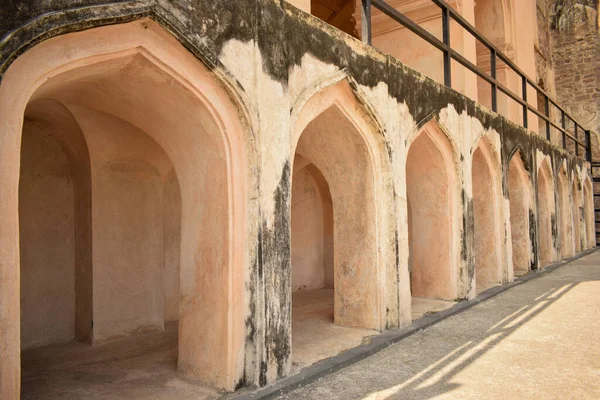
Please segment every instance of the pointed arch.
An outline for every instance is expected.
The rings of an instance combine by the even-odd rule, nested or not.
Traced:
[[[383,121],[362,91],[358,88],[358,84],[348,73],[347,69],[342,69],[305,89],[297,98],[291,110],[292,132],[291,142],[293,155],[300,136],[310,122],[330,107],[335,105],[347,115],[352,115],[357,111],[361,117],[352,119],[353,124],[361,124],[366,131],[372,129],[380,137],[385,131]],[[364,128],[369,125],[373,128]]]
[[[530,269],[532,257],[531,244],[531,239],[529,234],[530,228],[529,214],[532,207],[532,187],[530,175],[527,169],[525,160],[520,149],[517,148],[513,154],[509,164],[508,173],[508,193],[509,197],[511,249],[512,258],[513,272],[516,275],[527,273]]]
[[[475,240],[475,260],[476,290],[480,292],[492,286],[502,282],[504,276],[506,276],[504,258],[501,250],[503,241],[502,232],[500,221],[502,220],[501,209],[502,194],[501,189],[501,167],[499,155],[493,148],[488,136],[489,133],[479,139],[472,156],[472,175]]]
[[[300,174],[304,170],[296,164],[312,165],[323,177],[322,188],[325,184],[329,189],[333,210],[333,311],[335,324],[353,327],[381,330],[388,324],[398,324],[396,311],[396,321],[386,320],[386,310],[398,310],[397,295],[392,302],[388,293],[396,293],[396,281],[389,278],[396,275],[394,241],[395,221],[391,163],[383,136],[383,130],[365,99],[361,99],[348,78],[340,74],[333,81],[327,80],[320,91],[305,92],[297,102],[292,111],[292,125],[290,149],[292,164],[292,204],[298,204],[294,198],[300,193],[293,187],[300,184]],[[307,342],[319,339],[315,336],[302,339]],[[292,259],[292,271],[300,265]],[[297,216],[296,221],[300,220],[297,210],[292,209],[292,214]],[[292,234],[299,231],[292,225]],[[300,288],[293,281],[291,287]],[[292,358],[302,356],[295,352]],[[293,341],[299,335],[293,333]],[[298,242],[292,236],[292,243]],[[292,248],[292,254],[299,253]]]
[[[457,296],[457,249],[459,241],[458,225],[456,221],[460,205],[458,193],[458,182],[454,149],[448,137],[432,119],[421,130],[409,143],[406,165],[407,199],[410,205],[409,228],[409,244],[411,285],[413,298],[420,297],[452,300]]]
[[[509,163],[511,162],[513,157],[518,153],[519,158],[520,157],[524,167],[528,170],[529,163],[528,162],[526,157],[525,159],[525,155],[527,154],[524,149],[520,143],[517,143],[512,149],[507,158]]]
[[[550,157],[546,156],[540,164],[537,174],[537,183],[538,205],[537,211],[538,229],[539,257],[541,268],[555,260],[553,235],[556,224],[554,194],[554,180],[552,172]]]
[[[431,132],[435,132],[436,137],[443,137],[443,141],[446,141],[449,146],[445,146],[449,151],[449,155],[452,160],[458,160],[460,156],[459,146],[455,138],[438,118],[434,116],[430,116],[429,118],[416,125],[407,136],[406,143],[407,152],[409,152],[410,148],[414,141],[422,135],[424,131]]]
[[[0,185],[12,194],[0,205],[0,214],[5,222],[0,229],[0,237],[6,245],[0,250],[10,272],[2,282],[1,301],[12,306],[0,319],[17,328],[1,332],[0,345],[11,350],[0,362],[3,380],[12,375],[18,383],[18,325],[18,281],[15,277],[19,270],[17,200],[19,152],[24,111],[28,103],[37,99],[58,98],[72,110],[81,126],[94,127],[90,119],[110,115],[114,124],[128,125],[130,131],[143,131],[164,150],[173,163],[182,190],[181,297],[178,368],[199,377],[206,382],[230,389],[241,379],[244,349],[244,298],[239,295],[244,293],[246,256],[246,206],[248,183],[245,179],[248,159],[254,155],[249,121],[244,120],[248,114],[235,94],[229,93],[227,84],[216,80],[214,71],[210,71],[174,37],[154,21],[141,20],[131,23],[101,27],[49,39],[30,49],[13,62],[4,75],[0,92],[0,116],[4,122],[0,130],[2,146]],[[95,76],[109,84],[118,69],[126,74],[136,67],[149,69],[162,82],[171,82],[178,95],[173,98],[149,95],[142,90],[123,91],[113,84],[110,92],[92,94],[92,86],[85,86],[85,79]],[[200,141],[207,138],[203,134],[192,135],[189,127],[199,125],[210,135],[215,150],[203,162],[197,155]],[[187,112],[190,106],[197,111],[185,115],[191,119],[187,129],[169,129],[182,121],[174,121],[166,110],[171,106],[174,114]],[[202,194],[201,189],[211,177],[221,177],[220,184]],[[212,214],[211,224],[200,224],[204,211]],[[140,83],[146,76],[134,75],[128,85]],[[214,228],[220,235],[202,234],[202,230]],[[221,288],[208,294],[202,287]],[[211,193],[221,200],[218,206],[210,197]],[[129,107],[118,106],[125,99],[130,100]],[[197,163],[214,162],[212,169]],[[199,201],[206,201],[202,210],[197,207]],[[109,101],[116,93],[121,101]],[[178,96],[185,97],[186,102],[177,103]],[[208,319],[213,322],[210,328],[204,323]],[[209,271],[217,268],[219,272],[211,275]]]

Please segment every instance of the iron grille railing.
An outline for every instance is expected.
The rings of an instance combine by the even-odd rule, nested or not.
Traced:
[[[567,149],[568,140],[573,142],[576,156],[580,156],[580,147],[585,150],[585,159],[591,162],[591,144],[590,131],[585,129],[554,100],[535,82],[531,79],[491,42],[483,36],[467,21],[462,16],[443,0],[430,0],[441,9],[442,23],[442,41],[382,0],[362,0],[361,16],[362,28],[362,41],[372,45],[371,12],[371,7],[374,7],[395,21],[399,23],[442,52],[443,56],[444,78],[444,85],[452,87],[451,71],[453,59],[491,85],[491,109],[497,113],[497,100],[498,90],[522,106],[522,126],[528,129],[528,112],[532,112],[545,122],[546,138],[551,141],[551,127],[557,129],[562,135],[562,147]],[[486,73],[451,47],[450,34],[450,23],[452,19],[477,40],[489,49],[491,73]],[[518,76],[521,82],[521,94],[518,95],[497,80],[497,63],[498,59],[508,66]],[[527,99],[527,92],[529,87],[535,89],[543,98],[545,106],[543,112],[532,106]],[[560,125],[554,122],[550,116],[550,106],[555,107],[560,113]],[[567,129],[568,120],[572,123],[574,128],[573,136]],[[585,142],[579,139],[579,132],[584,132]]]

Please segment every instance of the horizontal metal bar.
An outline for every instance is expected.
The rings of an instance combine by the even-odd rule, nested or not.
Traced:
[[[495,78],[490,76],[447,44],[442,41],[417,24],[383,0],[371,0],[371,5],[405,27],[436,48],[446,54],[476,75],[490,84],[494,85],[503,93],[523,107],[551,125],[563,134],[587,149],[587,145],[581,142],[564,129],[556,124],[536,108],[502,84]],[[496,57],[510,67],[522,80],[522,91],[525,96],[527,86],[530,86],[547,98],[549,103],[567,116],[575,124],[584,130],[582,126],[572,117],[546,92],[533,81],[491,42],[480,34],[473,26],[443,0],[431,0],[441,8],[442,12],[446,11],[451,18],[483,44],[496,54]]]
[[[432,2],[439,6],[442,10],[447,9],[451,17],[462,27],[479,41],[491,50],[496,51],[497,57],[510,67],[515,72],[522,78],[525,78],[526,82],[540,93],[549,98],[549,99],[557,108],[562,109],[550,95],[535,82],[530,79],[527,74],[523,71],[511,60],[492,43],[478,32],[476,28],[472,25],[458,12],[443,0],[432,0]]]
[[[444,51],[450,50],[450,48],[437,38],[401,13],[382,0],[372,0],[372,5],[384,13],[384,14],[398,22],[428,42],[439,50]]]

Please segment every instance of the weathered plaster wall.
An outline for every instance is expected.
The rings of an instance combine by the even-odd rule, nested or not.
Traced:
[[[163,245],[162,193],[164,177],[171,167],[171,163],[162,149],[142,131],[122,120],[106,114],[73,108],[74,113],[86,137],[91,156],[92,176],[94,293],[94,341],[101,341],[139,331],[163,328],[164,317],[162,281]]]
[[[27,119],[23,127],[22,160],[19,193],[20,238],[21,246],[21,349],[53,343],[67,342],[73,339],[75,334],[75,236],[74,185],[67,156],[60,145],[52,136],[48,125]]]
[[[179,319],[180,283],[180,258],[181,236],[181,194],[180,187],[174,167],[169,172],[164,181],[162,201],[162,214],[163,230],[162,234],[163,250],[162,280],[163,286],[163,299],[164,321],[175,321]]]
[[[478,148],[473,155],[473,166],[472,170],[475,243],[476,285],[479,290],[486,288],[498,283],[502,280],[500,273],[501,265],[501,260],[499,256],[502,247],[499,241],[497,211],[498,207],[494,184],[495,180],[492,174],[491,166],[482,148]]]
[[[292,188],[291,237],[292,291],[319,289],[325,287],[324,226],[324,212],[321,199],[321,194],[313,176],[305,166],[293,174]]]
[[[450,277],[458,298],[471,298],[475,291],[475,252],[472,168],[472,154],[480,137],[490,134],[502,168],[501,235],[510,234],[508,171],[510,157],[520,145],[526,170],[533,172],[544,155],[556,166],[566,159],[569,171],[588,166],[540,138],[401,64],[398,60],[363,44],[287,4],[269,0],[211,2],[207,1],[147,1],[101,4],[82,0],[70,12],[62,1],[34,2],[25,12],[7,7],[0,21],[3,40],[0,44],[0,119],[7,122],[0,127],[0,182],[6,195],[1,200],[0,253],[0,346],[9,350],[0,362],[0,389],[5,398],[17,397],[19,381],[18,219],[17,215],[19,148],[23,112],[35,85],[30,82],[72,60],[143,48],[158,65],[167,64],[163,75],[128,74],[116,94],[132,106],[130,115],[105,98],[83,96],[72,99],[74,104],[91,104],[105,112],[122,117],[151,136],[169,156],[177,172],[182,191],[181,300],[180,368],[202,377],[202,371],[194,368],[200,362],[216,367],[203,379],[230,389],[241,385],[266,384],[290,372],[291,278],[290,220],[292,167],[296,144],[305,127],[335,103],[339,113],[300,141],[327,130],[338,145],[325,148],[297,145],[320,169],[330,185],[334,209],[335,263],[339,262],[338,252],[352,261],[351,270],[368,277],[368,302],[354,305],[366,313],[358,315],[381,329],[403,326],[410,321],[410,282],[408,270],[407,157],[426,123],[443,132],[452,144],[455,197],[450,206],[453,217],[448,236],[453,268]],[[528,208],[530,268],[538,268],[537,204]],[[336,222],[359,209],[365,212],[354,221],[371,240],[352,244],[353,233],[337,229]],[[502,248],[502,277],[512,279],[511,248]],[[370,160],[369,172],[345,161],[343,154],[355,154],[360,167]],[[53,36],[111,23],[117,25],[74,35]],[[377,267],[377,279],[364,271],[363,260]],[[162,25],[204,64],[196,60],[158,25]],[[49,49],[42,63],[33,62],[43,48]],[[186,79],[166,79],[174,71],[183,73]],[[362,282],[343,276],[350,288]],[[118,24],[147,17],[153,19],[126,25]],[[346,168],[324,162],[330,156]],[[209,320],[211,329],[195,334]],[[532,187],[537,187],[537,175],[532,172]],[[554,228],[552,238],[557,241],[561,234]],[[214,119],[209,109],[225,117]],[[225,146],[219,132],[227,132]],[[357,291],[350,298],[365,299]],[[211,101],[197,99],[204,93]],[[336,286],[341,271],[336,267]],[[347,152],[329,151],[341,147]],[[338,247],[338,238],[347,240]]]
[[[408,228],[411,233],[410,248],[410,258],[411,290],[412,296],[453,300],[456,296],[456,289],[453,277],[454,264],[452,246],[452,229],[454,217],[452,207],[456,200],[454,188],[456,179],[455,175],[453,153],[447,139],[438,131],[426,130],[411,145],[407,161],[407,200],[410,204],[411,213],[410,218],[411,223]]]

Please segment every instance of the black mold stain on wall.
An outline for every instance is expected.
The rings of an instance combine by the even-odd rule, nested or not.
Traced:
[[[468,197],[464,189],[462,191],[463,215],[463,229],[462,234],[461,261],[466,265],[466,271],[463,272],[461,267],[461,278],[463,278],[465,273],[467,274],[466,279],[467,286],[466,288],[466,292],[462,294],[459,293],[459,298],[467,298],[469,292],[471,291],[474,280],[475,272],[475,256],[474,252],[475,244],[474,210],[473,199]]]
[[[537,243],[537,226],[536,217],[534,212],[531,208],[529,211],[529,232],[531,247],[530,266],[530,270],[533,271],[538,269],[538,260],[537,253],[538,255],[537,248],[538,248]]]
[[[302,12],[284,2],[268,0],[142,0],[136,1],[114,0],[34,0],[10,1],[0,7],[0,78],[15,58],[39,42],[58,35],[106,25],[123,23],[150,17],[172,32],[182,44],[210,69],[228,73],[219,60],[223,47],[231,40],[256,43],[261,53],[263,71],[286,87],[290,68],[301,64],[302,58],[308,53],[323,62],[347,69],[351,77],[360,85],[372,88],[382,82],[387,85],[389,95],[400,103],[405,103],[420,127],[451,104],[458,113],[464,112],[480,121],[485,129],[495,129],[502,137],[502,154],[509,154],[517,145],[522,146],[525,164],[531,174],[533,170],[533,155],[537,149],[557,160],[567,158],[571,167],[584,166],[583,161],[569,156],[540,137],[532,135],[525,129],[489,112],[464,96],[405,66],[397,60],[362,44],[318,19]],[[254,300],[258,290],[264,290],[265,353],[258,362],[259,384],[266,385],[269,367],[276,365],[278,376],[283,376],[290,357],[290,314],[273,304],[290,305],[290,233],[289,207],[290,197],[289,164],[287,164],[274,196],[275,206],[274,225],[270,227],[262,220],[250,284],[247,289]],[[474,274],[474,259],[473,204],[463,191],[464,212],[461,259],[466,265],[469,278]],[[246,320],[246,340],[253,343],[263,331],[257,326],[256,302],[251,300],[250,315]],[[552,214],[552,235],[555,248],[558,235],[555,214]],[[503,160],[504,186],[508,172],[508,160]],[[245,91],[238,82],[233,82],[237,90]],[[395,265],[399,266],[397,242]],[[249,384],[244,377],[237,385]],[[392,150],[388,146],[388,155],[392,157]],[[265,281],[264,289],[257,281]]]
[[[263,251],[262,257],[265,288],[265,336],[264,340],[266,353],[264,361],[267,365],[261,365],[259,381],[263,386],[268,382],[267,375],[269,366],[275,365],[277,369],[277,377],[284,377],[291,353],[291,288],[290,219],[291,182],[290,177],[290,165],[287,161],[282,171],[280,182],[274,193],[274,221],[272,227],[268,227],[267,223],[263,221],[261,240]]]

